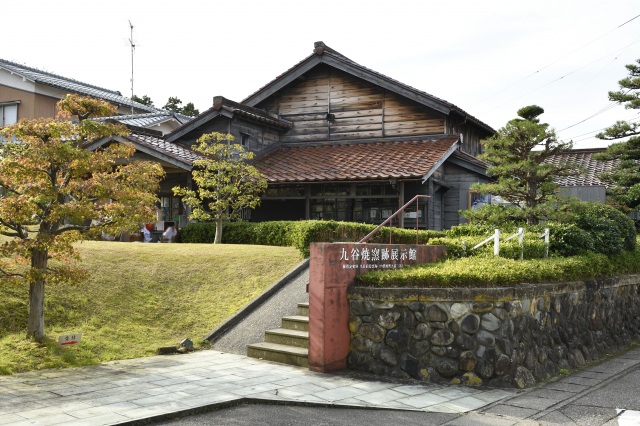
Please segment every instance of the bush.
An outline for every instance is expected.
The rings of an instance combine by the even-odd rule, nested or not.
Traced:
[[[191,243],[213,243],[215,236],[215,224],[211,223],[192,223],[180,229],[178,237],[180,242]]]
[[[550,252],[565,257],[579,255],[590,251],[594,251],[594,239],[592,234],[580,228],[574,224],[564,225],[566,224],[553,224],[549,226],[550,228]]]
[[[576,224],[579,228],[588,232],[592,235],[594,246],[593,250],[597,252],[610,255],[620,253],[624,250],[635,250],[636,244],[636,232],[633,220],[620,211],[610,206],[598,203],[580,202],[573,205],[573,210],[577,217]]]
[[[478,229],[472,226],[470,235],[466,236],[439,238],[433,238],[429,240],[429,244],[438,245],[445,245],[447,248],[447,258],[452,259],[472,256],[489,257],[494,256],[493,251],[493,242],[490,242],[476,249],[472,248],[494,233],[493,229],[489,232],[486,231],[480,235]],[[516,232],[516,230],[510,231],[505,230],[501,237],[500,250],[500,256],[505,258],[520,259],[522,252],[525,259],[538,258],[544,257],[545,251],[545,245],[543,240],[539,238],[537,232],[525,234],[522,248],[516,238],[505,242],[505,238]],[[473,235],[477,230],[479,235]],[[460,234],[459,230],[455,233]]]
[[[577,256],[565,258],[555,257],[544,259],[534,259],[519,261],[498,257],[471,257],[460,259],[451,259],[439,262],[396,270],[374,271],[356,277],[357,285],[377,287],[415,287],[419,288],[440,287],[475,287],[510,286],[526,283],[556,282],[593,279],[598,277],[619,275],[640,272],[640,250],[636,249],[612,256],[590,252]]]
[[[375,225],[347,222],[325,221],[311,221],[238,222],[225,223],[222,238],[222,243],[286,246],[296,247],[304,257],[309,257],[310,242],[337,242],[358,241],[375,229]],[[181,241],[185,243],[213,243],[215,234],[215,223],[192,223],[181,229],[180,234]],[[398,244],[416,244],[416,230],[392,228],[392,242]],[[442,237],[447,234],[442,231],[418,231],[418,244],[426,244],[431,238]],[[383,227],[368,241],[372,243],[389,243],[389,227]]]
[[[519,223],[526,223],[526,218],[525,211],[517,206],[494,204],[485,204],[476,209],[461,211],[461,214],[475,224],[479,224],[494,227],[504,227],[505,225],[509,225],[513,226]]]

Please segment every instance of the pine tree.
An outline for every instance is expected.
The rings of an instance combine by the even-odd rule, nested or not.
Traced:
[[[602,160],[618,160],[617,164],[610,172],[600,175],[602,179],[609,184],[608,194],[617,206],[628,208],[637,208],[640,204],[640,123],[636,122],[618,121],[596,137],[605,140],[614,140],[629,138],[625,141],[615,143],[609,146],[606,152],[596,157]],[[620,90],[609,92],[609,100],[622,104],[628,109],[640,109],[640,58],[636,64],[625,65],[629,72],[629,76],[619,81]]]
[[[548,124],[540,122],[538,118],[544,111],[540,106],[532,105],[518,110],[518,118],[511,120],[492,137],[482,141],[484,153],[479,157],[490,164],[486,172],[496,181],[492,183],[475,185],[471,188],[481,193],[496,195],[522,208],[528,224],[536,224],[540,219],[548,218],[556,207],[558,185],[553,181],[555,177],[569,176],[579,171],[578,167],[573,163],[555,164],[545,161],[551,157],[572,149],[572,142],[558,141],[554,130],[549,128]]]

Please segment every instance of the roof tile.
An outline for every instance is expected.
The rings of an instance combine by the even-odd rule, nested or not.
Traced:
[[[550,157],[546,162],[558,165],[570,162],[575,163],[584,168],[584,172],[578,175],[566,177],[559,177],[553,180],[561,186],[598,186],[607,185],[597,176],[602,173],[611,171],[619,162],[618,160],[608,160],[604,161],[596,160],[592,155],[606,151],[603,147],[602,149],[582,149],[572,150],[565,153]]]
[[[168,142],[161,138],[139,133],[131,133],[127,138],[139,144],[144,145],[153,149],[172,158],[191,164],[196,160],[202,158],[199,154],[179,144]]]
[[[423,177],[458,142],[458,135],[450,135],[429,137],[413,140],[404,140],[308,145],[291,145],[285,144],[256,160],[254,164],[270,183],[308,182],[383,179],[417,179]]]
[[[132,106],[140,110],[152,112],[160,111],[159,109],[133,101],[129,98],[123,96],[120,92],[107,89],[92,85],[44,71],[9,61],[0,59],[0,67],[25,78],[35,82],[88,96],[96,97],[119,105]]]

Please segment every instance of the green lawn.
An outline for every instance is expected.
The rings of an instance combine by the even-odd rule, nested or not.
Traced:
[[[46,287],[45,327],[48,338],[46,344],[40,345],[25,339],[26,332],[28,287],[0,283],[0,374],[42,369],[95,364],[106,361],[154,355],[157,347],[173,345],[188,337],[200,346],[206,334],[291,269],[302,260],[296,249],[286,247],[196,244],[148,244],[86,241],[78,244],[83,261],[91,276],[85,283],[74,286],[52,285]],[[82,343],[75,347],[57,348],[57,336],[71,333],[82,333]]]

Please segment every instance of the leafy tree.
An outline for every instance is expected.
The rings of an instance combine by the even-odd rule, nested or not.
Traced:
[[[180,187],[173,187],[174,195],[183,197],[183,202],[192,208],[190,219],[202,221],[213,221],[217,224],[214,243],[221,243],[223,222],[239,218],[243,209],[257,207],[260,203],[260,194],[267,189],[267,181],[254,166],[250,165],[246,162],[254,157],[253,153],[246,151],[240,144],[231,144],[233,140],[233,135],[214,132],[202,136],[197,140],[198,144],[191,149],[203,154],[204,158],[194,161],[192,178],[198,189],[193,190]]]
[[[619,160],[618,164],[609,173],[605,173],[600,177],[610,184],[608,193],[616,205],[628,208],[636,208],[640,206],[640,123],[636,122],[617,121],[615,124],[596,135],[599,139],[608,140],[616,140],[624,138],[630,138],[625,141],[615,143],[609,146],[606,152],[596,157],[602,160]],[[629,72],[629,76],[619,81],[620,90],[615,92],[609,92],[609,100],[617,102],[624,105],[626,109],[640,109],[640,59],[636,61],[638,65],[633,64],[625,65]]]
[[[163,109],[168,110],[188,116],[193,117],[199,115],[199,110],[195,108],[194,104],[190,102],[181,108],[182,102],[179,98],[175,97],[169,97],[168,101],[163,107]]]
[[[113,144],[101,150],[89,151],[83,148],[87,143],[101,138],[129,133],[124,126],[89,120],[94,117],[116,115],[118,109],[104,101],[70,94],[56,105],[61,114],[57,119],[47,118],[24,120],[0,130],[0,234],[13,238],[0,245],[0,276],[4,280],[28,283],[30,287],[27,335],[40,342],[44,339],[44,306],[45,284],[79,281],[86,275],[76,266],[77,254],[72,245],[90,231],[100,230],[114,234],[122,230],[133,230],[153,217],[155,196],[163,171],[159,165],[147,162],[121,163],[134,154],[135,148],[130,144]],[[76,117],[78,122],[71,122],[70,117]]]
[[[141,97],[139,97],[135,95],[134,95],[130,98],[134,101],[148,106],[153,106],[153,102],[148,95],[144,95]]]
[[[555,209],[554,203],[558,202],[556,195],[559,185],[553,182],[554,177],[569,176],[581,170],[573,163],[555,164],[546,161],[552,156],[570,150],[573,142],[561,142],[556,139],[555,131],[545,123],[540,123],[538,118],[544,111],[540,106],[532,105],[518,110],[518,118],[511,120],[492,137],[482,141],[484,153],[479,157],[490,164],[487,171],[496,181],[491,183],[474,185],[473,189],[479,192],[499,195],[505,200],[522,208],[528,224],[536,224],[542,218],[547,218]]]

